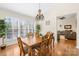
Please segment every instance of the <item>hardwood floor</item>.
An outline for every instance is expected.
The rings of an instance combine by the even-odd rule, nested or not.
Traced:
[[[64,42],[60,42],[56,44],[55,45],[54,51],[52,53],[53,55],[58,56],[67,56],[74,55],[78,55],[79,53],[78,49],[76,47],[76,40],[65,40]]]
[[[19,48],[17,44],[12,45],[5,47],[7,48],[1,49],[0,50],[0,56],[18,56],[19,54]]]
[[[76,40],[65,40],[64,42],[60,42],[54,45],[56,46],[52,49],[51,54],[52,52],[52,56],[67,56],[74,55],[72,56],[77,55],[75,56],[79,55],[79,49],[76,48]],[[8,46],[4,49],[0,49],[0,56],[19,56],[19,48],[17,44],[13,44],[15,45]]]

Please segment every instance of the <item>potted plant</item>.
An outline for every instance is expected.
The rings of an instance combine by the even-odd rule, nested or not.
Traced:
[[[5,34],[6,36],[6,30],[7,26],[6,25],[5,20],[0,20],[0,40],[2,40],[2,45],[0,47],[3,48],[7,45],[4,44]]]
[[[36,32],[40,34],[41,37],[43,35],[40,33],[41,29],[41,28],[40,24],[37,24],[36,27]]]
[[[38,23],[36,26],[36,32],[39,33],[40,33],[41,29],[40,25]]]

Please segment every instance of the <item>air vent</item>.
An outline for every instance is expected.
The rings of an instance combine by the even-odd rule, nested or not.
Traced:
[[[59,19],[63,20],[64,19],[66,18],[64,17],[59,17]]]

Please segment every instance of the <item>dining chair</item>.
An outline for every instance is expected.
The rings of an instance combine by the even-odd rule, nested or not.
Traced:
[[[51,50],[52,52],[52,39],[53,41],[53,48],[54,46],[54,37],[52,32],[47,32],[45,36],[45,38],[47,41],[48,39],[47,44],[48,55],[51,55],[52,54]]]
[[[20,37],[17,38],[19,49],[20,47],[20,56],[25,56],[28,52],[28,48],[25,48],[24,49],[23,44]]]
[[[33,37],[33,33],[31,32],[28,33],[28,38]]]
[[[39,45],[35,46],[35,48],[38,52],[38,54],[36,55],[41,56],[45,56],[50,55],[50,51],[49,53],[50,48],[52,48],[52,44],[51,46],[52,42],[51,39],[52,41],[52,35],[49,31],[45,36],[42,36],[42,41]],[[35,33],[36,38],[38,39],[39,35],[38,33]]]
[[[48,40],[44,38],[43,37],[43,41],[41,43],[41,51],[40,52],[41,56],[47,56],[48,54]]]
[[[35,56],[40,56],[40,43],[35,45],[34,45],[32,49],[33,49],[34,55]],[[38,35],[40,34],[36,32],[34,33],[35,35],[36,40],[37,40],[41,39],[40,35]]]
[[[32,48],[33,57],[34,56],[40,56],[41,55],[40,50],[41,52],[40,43],[36,45]]]
[[[40,34],[36,32],[35,34],[35,38],[39,38],[40,36]]]

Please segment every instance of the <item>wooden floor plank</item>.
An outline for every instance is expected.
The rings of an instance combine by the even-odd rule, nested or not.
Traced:
[[[52,53],[52,56],[64,56],[64,55],[69,55],[70,54],[71,55],[70,53],[75,54],[76,53],[77,55],[79,55],[79,49],[76,48],[76,40],[66,40],[64,43],[63,42],[60,42],[56,44],[55,42],[55,48],[52,49],[51,53]],[[17,44],[15,44],[10,46],[8,46],[5,49],[0,49],[0,56],[19,56],[19,48]],[[71,50],[72,48],[74,51],[71,51],[68,53],[69,49]],[[74,52],[75,51],[75,52]]]

